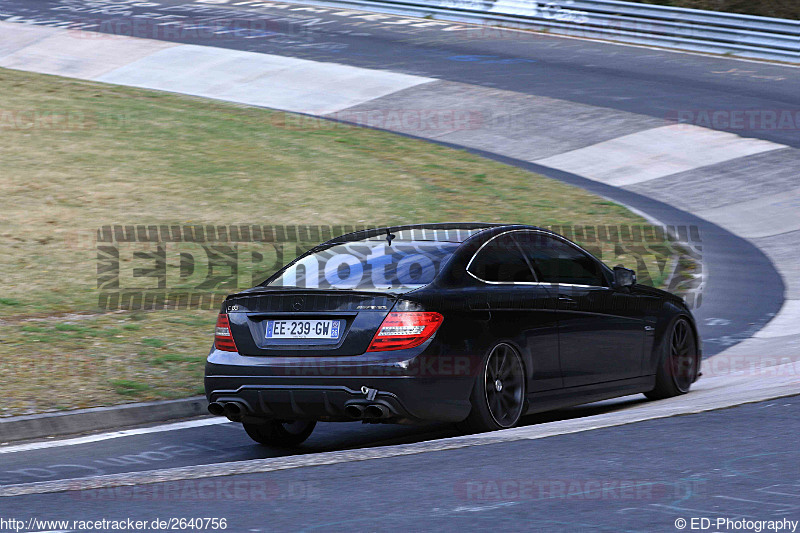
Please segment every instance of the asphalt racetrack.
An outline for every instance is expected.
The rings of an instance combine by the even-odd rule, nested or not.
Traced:
[[[562,155],[665,126],[680,113],[695,120],[705,110],[723,111],[729,119],[739,110],[800,110],[800,70],[788,66],[429,21],[390,25],[391,20],[296,4],[176,2],[83,2],[68,0],[0,0],[0,21],[123,35],[384,70],[437,80],[328,115],[334,119],[351,120],[359,110],[453,105],[453,99],[476,102],[474,109],[492,118],[490,126],[467,131],[420,131],[377,122],[368,125],[458,146],[568,182],[628,205],[665,224],[699,228],[705,281],[702,304],[696,311],[707,358],[751,339],[790,300],[800,297],[790,265],[799,245],[797,221],[776,211],[774,225],[787,224],[788,231],[733,231],[722,198],[761,201],[752,190],[797,198],[799,127],[741,127],[728,119],[699,127],[734,133],[752,146],[770,145],[746,157],[721,159],[714,167],[695,166],[642,183],[620,183],[575,172]],[[758,520],[799,519],[800,473],[796,462],[798,397],[786,397],[726,409],[532,439],[523,439],[315,466],[299,465],[265,473],[218,477],[159,477],[158,471],[292,455],[252,444],[238,425],[203,421],[116,437],[0,447],[0,518],[88,519],[226,517],[231,531],[364,529],[368,530],[501,528],[512,531],[676,531],[676,519],[721,518]],[[307,443],[293,453],[308,454],[425,442],[457,436],[453,428],[364,425],[321,423]],[[648,404],[639,396],[527,418],[526,427],[639,410]],[[87,489],[86,478],[151,471],[132,485],[117,482],[103,489]],[[180,16],[206,30],[170,33],[161,24]],[[35,483],[70,482],[55,493]],[[786,345],[785,353],[799,353],[795,345]],[[70,525],[49,529],[76,530]]]
[[[276,472],[86,490],[78,480],[63,492],[2,498],[3,516],[49,520],[151,520],[173,517],[225,517],[231,531],[322,530],[353,528],[372,531],[505,529],[511,531],[674,531],[677,519],[798,520],[798,474],[793,442],[800,401],[793,397],[705,413],[526,441],[502,443],[400,457],[285,470]],[[203,430],[186,430],[69,450],[19,454],[21,464],[7,465],[17,473],[0,472],[4,480],[45,471],[60,460],[63,474],[82,473],[77,463],[113,471],[113,463],[129,463],[125,468],[148,468],[167,455],[182,450],[183,458],[159,461],[172,464],[263,457],[271,452],[249,444],[243,431],[231,423]],[[373,429],[371,439],[392,435],[388,428]],[[324,432],[309,440],[309,449],[316,448]],[[447,434],[445,430],[425,434],[430,438]]]

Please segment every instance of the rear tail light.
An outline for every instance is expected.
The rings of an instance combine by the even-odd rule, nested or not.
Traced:
[[[373,339],[367,351],[380,351],[397,350],[411,348],[421,345],[431,337],[442,323],[443,315],[433,312],[392,312],[387,315]]]
[[[216,324],[215,333],[215,348],[219,350],[235,352],[238,351],[233,338],[231,334],[228,316],[226,313],[220,313]]]

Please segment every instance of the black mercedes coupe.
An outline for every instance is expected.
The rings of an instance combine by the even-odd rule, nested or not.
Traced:
[[[686,393],[699,374],[701,356],[700,341],[694,319],[681,297],[636,283],[635,272],[619,266],[612,269],[571,241],[550,231],[532,226],[460,223],[398,226],[360,231],[332,239],[303,254],[256,287],[226,297],[217,320],[214,344],[206,364],[205,386],[210,412],[240,423],[254,440],[265,445],[290,446],[304,442],[318,421],[360,421],[378,423],[454,422],[469,433],[513,427],[526,414],[638,393],[657,399]]]

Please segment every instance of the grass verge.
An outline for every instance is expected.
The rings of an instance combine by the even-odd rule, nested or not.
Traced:
[[[210,342],[216,311],[99,312],[98,303],[96,229],[106,224],[382,224],[474,220],[530,223],[540,225],[582,224],[593,225],[642,224],[644,220],[620,206],[564,184],[460,151],[382,132],[341,126],[294,129],[284,113],[175,95],[0,69],[0,87],[4,109],[0,109],[0,183],[5,207],[0,214],[0,268],[5,275],[0,307],[0,369],[3,373],[4,400],[0,416],[194,395],[202,393],[202,367]],[[132,272],[135,251],[121,261],[123,271]],[[179,268],[179,256],[167,258],[171,270]]]

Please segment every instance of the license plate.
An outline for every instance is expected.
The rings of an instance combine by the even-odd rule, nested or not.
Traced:
[[[335,339],[339,338],[340,321],[336,320],[271,320],[267,322],[266,339]]]

